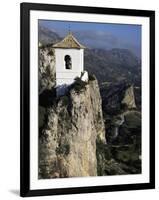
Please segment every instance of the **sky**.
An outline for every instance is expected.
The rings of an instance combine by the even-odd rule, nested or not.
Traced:
[[[62,37],[63,37],[68,34],[69,30],[73,33],[73,34],[79,41],[82,44],[89,48],[100,48],[104,49],[121,48],[125,48],[130,50],[134,53],[139,57],[140,57],[141,53],[141,27],[140,25],[120,24],[100,23],[80,22],[62,21],[44,20],[40,20],[39,24],[57,33]]]

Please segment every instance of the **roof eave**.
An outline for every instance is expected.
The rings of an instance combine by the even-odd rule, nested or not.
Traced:
[[[51,47],[58,49],[56,48],[63,49],[86,49],[86,47],[85,46],[81,47],[60,47],[52,45],[54,46]]]

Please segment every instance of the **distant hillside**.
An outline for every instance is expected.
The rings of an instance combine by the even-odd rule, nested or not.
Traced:
[[[91,73],[95,74],[100,84],[104,82],[116,82],[126,80],[136,85],[140,85],[141,78],[141,65],[140,61],[130,50],[124,49],[114,49],[110,50],[96,49],[86,49],[85,52],[85,69],[89,71]]]
[[[133,53],[126,49],[114,49],[110,50],[96,49],[85,49],[85,60],[84,67],[89,73],[89,82],[85,83],[77,79],[71,87],[66,95],[59,98],[56,97],[55,82],[55,53],[51,45],[62,39],[57,34],[44,28],[39,28],[39,42],[43,45],[39,47],[39,175],[39,179],[48,178],[60,178],[78,176],[103,176],[112,175],[135,174],[141,173],[141,119],[141,95],[140,80],[141,68],[140,61]],[[91,76],[92,73],[96,76]]]
[[[85,48],[84,66],[87,71],[92,74],[95,74],[98,80],[100,85],[105,82],[116,82],[120,81],[127,80],[137,86],[140,86],[141,82],[141,62],[130,50],[126,49],[117,49],[117,48],[109,50],[97,49],[89,49],[89,46],[86,50]],[[60,36],[56,33],[44,27],[40,26],[39,29],[39,41],[44,45],[52,43],[55,43],[61,40]]]
[[[43,45],[47,45],[48,44],[57,42],[61,39],[58,34],[50,30],[45,27],[41,26],[39,26],[38,34],[39,38],[39,42]]]

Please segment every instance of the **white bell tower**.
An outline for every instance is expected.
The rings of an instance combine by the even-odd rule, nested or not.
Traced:
[[[73,83],[75,78],[77,77],[81,77],[81,72],[85,71],[84,70],[84,46],[80,44],[72,34],[73,33],[69,33],[62,41],[52,46],[55,50],[55,57],[56,77],[56,83],[57,93],[60,93],[61,88],[65,88],[69,85]]]

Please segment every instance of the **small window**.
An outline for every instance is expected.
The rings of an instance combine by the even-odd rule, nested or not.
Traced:
[[[68,55],[66,55],[64,59],[65,61],[65,69],[72,69],[72,61],[70,56]]]

